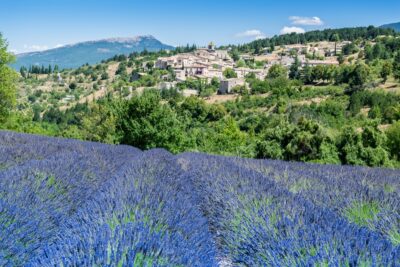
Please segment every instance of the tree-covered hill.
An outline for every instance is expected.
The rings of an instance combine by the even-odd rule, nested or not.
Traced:
[[[238,48],[241,51],[254,51],[258,52],[263,48],[268,48],[272,46],[276,46],[292,44],[303,44],[309,42],[313,42],[343,40],[347,41],[364,40],[372,40],[378,36],[383,35],[396,35],[396,33],[393,29],[389,28],[379,28],[370,26],[368,27],[357,27],[349,28],[329,29],[310,31],[303,33],[294,33],[281,35],[277,35],[271,38],[267,38],[254,41],[243,45],[239,45]]]
[[[396,22],[398,23],[393,23],[382,25],[381,28],[385,28],[392,29],[398,32],[400,32],[400,22]]]
[[[123,54],[127,55],[133,52],[141,52],[145,50],[149,51],[170,50],[174,49],[174,47],[164,44],[151,36],[138,36],[133,38],[116,38],[84,42],[44,51],[27,53],[17,55],[17,60],[12,66],[18,70],[24,65],[27,69],[31,66],[53,66],[58,65],[59,69],[68,68],[76,68],[84,64],[96,64],[115,55]]]

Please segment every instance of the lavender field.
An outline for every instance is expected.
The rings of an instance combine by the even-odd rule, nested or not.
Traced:
[[[396,170],[341,166],[318,165],[277,161],[233,158],[194,153],[173,155],[160,148],[144,152],[129,146],[117,146],[4,132],[0,132],[0,266],[400,266],[400,171]]]

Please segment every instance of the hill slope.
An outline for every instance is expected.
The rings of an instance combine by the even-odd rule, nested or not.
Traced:
[[[187,153],[176,155],[157,149],[144,152],[128,146],[117,146],[4,132],[0,132],[0,266],[7,266],[188,266],[319,266],[329,264],[358,266],[367,263],[378,266],[400,266],[400,227],[399,214],[400,198],[399,171],[354,167],[321,165],[265,160],[254,160]]]
[[[174,47],[164,44],[152,36],[138,36],[133,38],[116,38],[93,41],[89,41],[65,46],[44,51],[26,53],[17,55],[17,62],[11,66],[18,69],[22,66],[28,67],[31,65],[43,65],[47,67],[49,64],[53,66],[57,65],[61,68],[76,68],[86,63],[93,64],[98,63],[102,60],[107,59],[118,54],[128,54],[132,52],[140,52],[146,49],[149,51],[169,50],[174,49]]]
[[[400,22],[396,22],[398,23],[393,23],[382,25],[381,28],[387,28],[392,29],[398,32],[400,32]]]

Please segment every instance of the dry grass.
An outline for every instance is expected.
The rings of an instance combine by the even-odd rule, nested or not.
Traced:
[[[115,73],[117,70],[119,65],[118,61],[117,63],[111,63],[109,66],[108,64],[107,72],[109,77],[109,81],[110,80],[112,81],[115,77],[116,76]]]
[[[236,94],[230,94],[228,95],[213,95],[209,97],[205,98],[205,102],[209,104],[214,104],[223,103],[228,101],[232,101],[236,100],[240,96]]]
[[[387,82],[383,84],[383,83],[379,85],[379,89],[380,88],[388,92],[400,93],[400,84],[396,82],[393,78],[389,78]]]

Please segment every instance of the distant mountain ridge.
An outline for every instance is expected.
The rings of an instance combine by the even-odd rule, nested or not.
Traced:
[[[161,42],[151,35],[145,35],[143,36],[121,38],[111,38],[77,43],[68,45],[43,51],[31,52],[19,54],[18,53],[16,62],[12,66],[18,70],[22,65],[28,67],[31,65],[42,65],[46,66],[51,65],[57,65],[61,68],[76,68],[86,63],[92,64],[96,64],[117,54],[128,54],[134,52],[141,52],[145,50],[151,51],[168,50],[174,49],[174,47]]]
[[[396,22],[398,23],[394,23],[386,24],[379,27],[383,28],[389,28],[394,30],[398,32],[400,32],[400,22]]]

